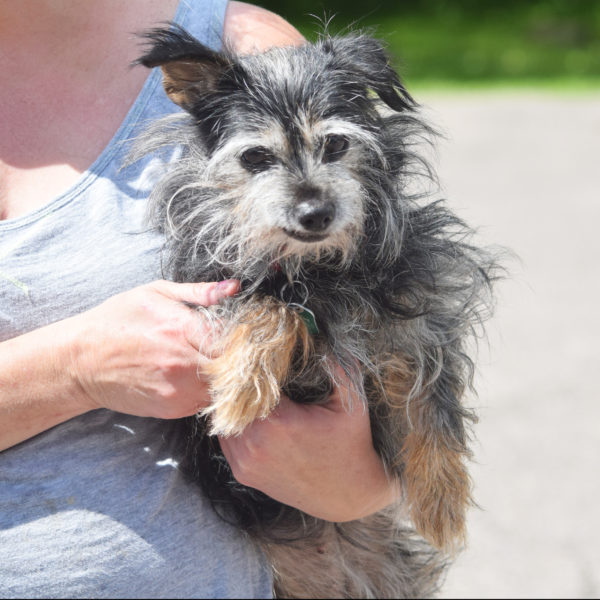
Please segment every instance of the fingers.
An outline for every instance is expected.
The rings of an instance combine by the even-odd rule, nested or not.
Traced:
[[[240,283],[236,280],[229,279],[218,282],[178,283],[166,281],[157,282],[161,293],[176,301],[183,303],[190,307],[207,307],[217,304],[222,300],[233,295],[239,291]],[[190,345],[202,354],[211,355],[213,350],[213,341],[219,333],[219,325],[217,321],[199,317],[198,313],[190,312],[190,318],[185,318],[184,334]]]
[[[158,294],[169,301],[162,309],[162,318],[171,323],[175,331],[179,331],[194,351],[210,356],[213,341],[220,334],[219,321],[211,318],[207,311],[202,311],[200,307],[209,307],[238,292],[240,288],[240,284],[238,280],[229,279],[223,281],[215,282],[177,283],[165,280],[159,280],[147,285],[146,289]],[[176,303],[171,306],[170,302]]]
[[[216,304],[222,300],[233,295],[239,291],[240,285],[238,280],[229,279],[220,282],[196,283],[177,283],[166,281],[155,282],[155,284],[160,292],[164,295],[181,302],[197,306],[208,306]]]

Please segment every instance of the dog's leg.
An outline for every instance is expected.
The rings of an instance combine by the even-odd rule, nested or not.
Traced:
[[[388,447],[387,458],[396,473],[400,474],[404,495],[409,505],[411,518],[418,532],[437,547],[452,550],[464,541],[466,510],[472,504],[470,479],[464,462],[470,455],[467,445],[466,420],[473,418],[460,404],[458,399],[462,391],[459,384],[454,384],[451,375],[443,370],[434,382],[415,392],[413,385],[416,377],[404,357],[395,356],[386,361],[382,373],[382,397],[389,420],[388,428],[395,427],[387,435],[393,439],[401,432],[402,438],[396,448]]]
[[[267,417],[279,402],[281,388],[285,385],[295,360],[306,358],[311,342],[306,326],[298,314],[285,304],[270,297],[247,300],[235,305],[234,312],[226,316],[230,324],[225,324],[225,330],[219,346],[219,356],[206,361],[202,366],[210,381],[212,404],[202,412],[211,416],[211,434],[234,435],[239,433],[254,420]]]

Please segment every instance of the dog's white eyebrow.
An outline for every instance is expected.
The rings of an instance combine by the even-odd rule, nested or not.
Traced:
[[[317,137],[324,137],[328,135],[341,135],[358,141],[365,145],[379,156],[380,160],[385,164],[387,161],[376,136],[372,133],[359,125],[340,118],[329,118],[315,123],[312,127],[313,135]]]
[[[209,161],[209,165],[216,164],[225,160],[229,157],[239,155],[244,151],[252,147],[263,146],[276,152],[281,151],[285,148],[286,142],[285,132],[280,124],[273,122],[269,126],[257,131],[241,132],[234,135],[230,138],[214,152]]]
[[[346,136],[363,140],[370,140],[370,145],[376,143],[376,137],[362,127],[356,124],[340,118],[331,118],[324,120],[315,122],[312,126],[313,134],[322,136],[330,134],[346,135]]]

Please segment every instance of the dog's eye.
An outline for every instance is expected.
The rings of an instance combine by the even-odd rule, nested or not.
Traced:
[[[337,135],[330,135],[325,140],[323,150],[323,162],[333,162],[339,160],[344,155],[348,148],[349,144],[348,139],[343,136]]]
[[[263,171],[267,169],[274,164],[276,160],[273,154],[268,149],[261,147],[247,149],[240,157],[242,165],[248,170],[255,173]]]

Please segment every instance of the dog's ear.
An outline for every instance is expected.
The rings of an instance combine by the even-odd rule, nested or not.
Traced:
[[[198,97],[215,91],[217,83],[223,74],[232,69],[233,63],[226,55],[214,51],[202,44],[182,28],[174,24],[169,28],[159,28],[151,30],[143,34],[150,46],[149,50],[133,64],[141,64],[149,68],[160,66],[163,74],[163,83],[166,93],[172,101],[187,110],[191,108]]]
[[[415,109],[417,104],[405,88],[399,76],[390,63],[389,58],[381,42],[365,35],[350,35],[346,36],[326,38],[322,42],[324,50],[332,54],[335,67],[349,72],[361,81],[365,82],[367,88],[375,92],[380,99],[392,109],[398,112]]]

